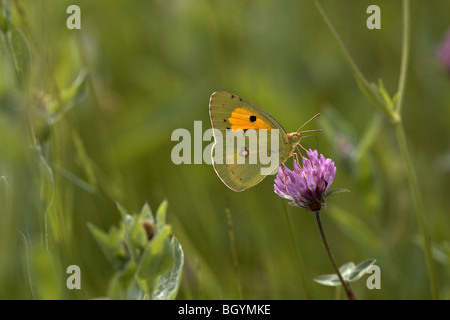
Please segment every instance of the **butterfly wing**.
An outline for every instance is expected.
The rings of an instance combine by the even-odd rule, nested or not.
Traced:
[[[231,189],[235,191],[243,191],[259,183],[267,175],[261,173],[261,169],[267,167],[267,164],[262,164],[258,155],[259,136],[256,130],[250,129],[265,129],[268,131],[275,129],[279,129],[279,150],[274,150],[283,156],[290,147],[290,143],[283,127],[272,117],[262,110],[233,94],[226,92],[214,92],[210,99],[209,109],[212,126],[215,131],[214,135],[216,143],[212,150],[213,163],[215,171],[221,180]],[[227,142],[226,135],[231,131],[237,136],[241,135],[246,143],[227,150]],[[224,142],[221,146],[217,144],[218,139],[216,130],[220,131],[221,136]],[[268,153],[273,152],[270,149],[270,135],[267,131],[268,143]],[[250,143],[251,138],[257,139],[257,143]],[[243,161],[246,163],[239,163],[239,160]],[[256,137],[251,136],[256,133]]]

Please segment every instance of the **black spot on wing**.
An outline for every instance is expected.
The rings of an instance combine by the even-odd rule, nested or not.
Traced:
[[[251,115],[253,116],[250,116],[249,120],[251,121],[249,122],[255,122],[257,118],[255,115]]]

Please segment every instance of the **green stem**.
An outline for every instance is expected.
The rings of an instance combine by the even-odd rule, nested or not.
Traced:
[[[319,210],[315,212],[315,213],[318,226],[324,245],[330,260],[336,273],[338,276],[345,290],[348,300],[356,300],[356,298],[348,282],[345,281],[342,276],[336,263],[333,255],[330,248],[324,231],[320,216],[320,210]]]
[[[307,285],[306,279],[303,266],[300,250],[297,244],[293,225],[292,220],[290,216],[288,208],[285,200],[282,200],[286,217],[288,222],[291,240],[295,248],[298,266],[301,280],[302,284],[305,294],[306,297],[309,301],[311,299],[311,295],[309,289]]]
[[[398,99],[395,108],[395,110],[399,116],[400,115],[403,101],[404,90],[405,86],[407,72],[407,68],[409,59],[409,39],[410,35],[409,28],[409,0],[403,0],[403,10],[402,8],[403,16],[403,22],[402,49],[401,64],[399,80],[397,95],[398,93]]]
[[[376,108],[386,114],[391,121],[395,129],[397,139],[402,157],[415,206],[417,219],[423,239],[426,263],[432,293],[435,299],[439,299],[436,277],[432,261],[431,249],[428,232],[426,225],[424,212],[418,184],[413,166],[408,149],[401,116],[409,58],[410,24],[409,0],[403,0],[402,12],[403,18],[402,45],[401,65],[397,95],[397,100],[394,108],[390,108],[385,104],[380,96],[373,89],[352,59],[339,36],[317,0],[314,0],[315,5],[337,41],[346,59],[350,66],[354,71],[359,84],[362,82],[365,87],[369,88],[371,92],[384,107],[382,108]]]
[[[384,102],[378,91],[371,85],[352,58],[339,35],[333,25],[324,11],[318,0],[314,0],[314,4],[333,35],[339,46],[345,58],[352,69],[354,73],[356,78],[370,91],[380,105],[384,105]],[[374,104],[375,107],[384,113],[387,112],[377,104]]]
[[[436,277],[433,266],[430,241],[423,207],[423,203],[420,194],[419,187],[408,148],[402,120],[400,114],[402,107],[406,80],[409,55],[409,40],[410,36],[409,19],[409,0],[403,0],[403,7],[402,11],[403,15],[402,55],[398,89],[397,93],[398,99],[393,113],[397,121],[392,121],[394,126],[398,143],[402,157],[415,206],[416,215],[419,227],[422,234],[424,247],[427,270],[431,288],[434,299],[439,299]]]
[[[238,299],[241,300],[243,299],[243,295],[242,290],[240,272],[239,263],[236,246],[236,241],[235,241],[233,224],[232,217],[230,209],[228,197],[226,199],[226,206],[225,210],[227,218],[228,226],[228,231],[231,250],[233,267],[236,275],[236,280]]]
[[[422,234],[425,253],[426,263],[430,284],[434,299],[439,299],[436,278],[433,266],[431,248],[427,226],[426,225],[425,216],[417,180],[407,145],[406,138],[402,122],[394,123],[394,126],[398,143],[406,171],[408,180],[410,187],[416,210],[416,215],[419,227]]]

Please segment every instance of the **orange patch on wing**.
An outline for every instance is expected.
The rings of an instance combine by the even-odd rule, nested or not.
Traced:
[[[241,130],[250,129],[265,129],[269,131],[272,129],[272,126],[257,115],[248,110],[241,108],[236,108],[228,119],[231,125],[231,129],[235,131],[241,129]]]

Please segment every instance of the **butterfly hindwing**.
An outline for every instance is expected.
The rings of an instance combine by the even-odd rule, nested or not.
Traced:
[[[285,130],[275,119],[263,111],[237,96],[233,94],[225,92],[216,92],[211,96],[209,109],[212,126],[215,130],[219,130],[224,142],[221,146],[217,144],[217,138],[215,133],[216,144],[212,152],[214,169],[222,181],[231,189],[237,191],[242,191],[255,185],[261,181],[267,174],[261,174],[261,168],[267,167],[267,164],[260,163],[258,152],[259,137],[258,130],[263,129],[267,130],[268,144],[268,153],[275,152],[282,155],[280,158],[285,157],[286,151],[290,147]],[[279,150],[270,150],[270,131],[274,129],[279,129]],[[235,135],[236,139],[242,138],[246,143],[238,146],[238,142],[231,150],[226,147],[227,132]],[[257,139],[257,144],[248,142],[252,139]]]

